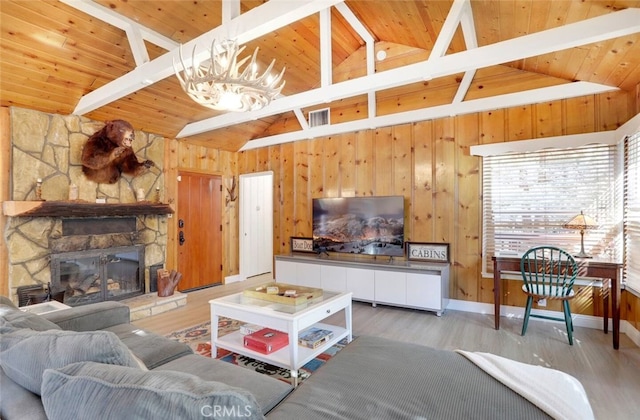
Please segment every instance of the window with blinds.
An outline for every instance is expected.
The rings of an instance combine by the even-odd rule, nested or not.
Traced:
[[[640,293],[640,132],[630,137],[625,140],[625,164],[624,211],[624,226],[625,246],[624,279],[626,286],[631,288]]]
[[[593,145],[572,149],[546,149],[534,152],[504,154],[496,156],[484,156],[483,164],[483,272],[492,270],[491,257],[498,253],[510,253],[521,254],[531,247],[544,244],[557,246],[575,254],[580,251],[580,232],[563,228],[564,224],[581,211],[597,221],[597,228],[584,231],[584,247],[587,254],[598,257],[617,258],[621,248],[622,233],[620,227],[621,199],[616,187],[616,147],[609,145]]]

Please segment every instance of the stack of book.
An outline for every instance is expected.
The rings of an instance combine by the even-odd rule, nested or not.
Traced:
[[[299,345],[313,349],[314,349],[325,343],[330,340],[334,336],[332,331],[315,327],[313,327],[301,333],[298,340]]]

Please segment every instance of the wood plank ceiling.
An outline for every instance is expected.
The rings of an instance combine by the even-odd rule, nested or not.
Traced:
[[[634,91],[640,83],[640,0],[599,0],[565,1],[550,0],[360,1],[300,0],[240,1],[240,16],[228,20],[221,1],[75,0],[54,1],[1,0],[0,98],[2,106],[14,106],[61,114],[80,113],[94,120],[124,119],[140,130],[231,151],[341,132],[548,100],[618,89]],[[277,71],[286,66],[284,95],[262,111],[241,114],[217,112],[200,106],[188,98],[165,63],[171,63],[179,45],[197,39],[207,48],[210,37],[223,35],[245,40],[247,53],[258,47],[263,64],[275,59]],[[308,129],[304,120],[309,110],[330,107],[331,126]],[[303,17],[286,24],[288,11]],[[386,58],[373,60],[375,54],[385,52]]]

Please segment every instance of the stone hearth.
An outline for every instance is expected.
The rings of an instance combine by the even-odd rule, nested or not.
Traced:
[[[130,309],[130,320],[133,321],[142,319],[150,316],[155,315],[184,306],[187,302],[187,294],[175,291],[173,295],[165,297],[160,297],[155,293],[151,293],[124,300],[121,302],[128,305]]]

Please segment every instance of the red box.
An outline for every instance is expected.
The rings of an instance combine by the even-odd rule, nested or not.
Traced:
[[[269,354],[282,348],[288,345],[289,340],[288,338],[288,334],[286,333],[268,328],[264,328],[244,337],[244,346],[252,350],[265,354]]]

